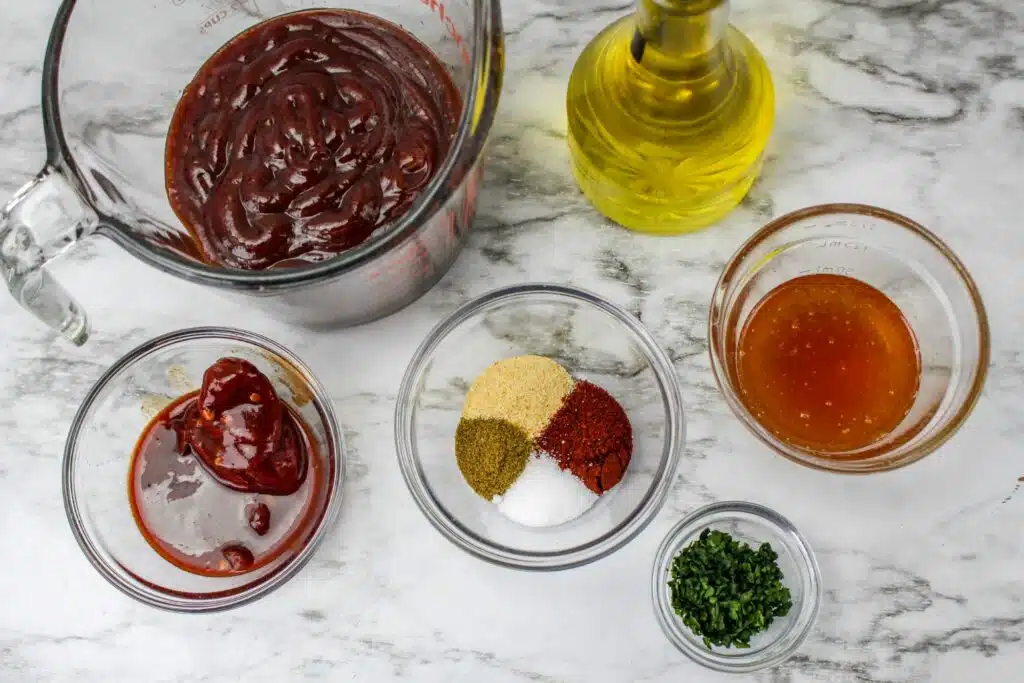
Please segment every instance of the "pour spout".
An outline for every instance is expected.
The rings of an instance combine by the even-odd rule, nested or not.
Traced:
[[[728,26],[729,0],[638,0],[636,29],[631,49],[635,60],[658,70],[684,69],[693,65],[707,62],[724,36]]]

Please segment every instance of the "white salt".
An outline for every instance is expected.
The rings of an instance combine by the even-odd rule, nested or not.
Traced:
[[[581,480],[567,470],[562,470],[554,458],[545,452],[532,454],[522,473],[504,495],[494,499],[500,512],[511,520],[528,527],[547,527],[562,524],[577,518],[589,509],[598,500],[598,495],[588,489]]]

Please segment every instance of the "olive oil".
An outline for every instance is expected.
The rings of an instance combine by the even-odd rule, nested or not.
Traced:
[[[745,35],[728,24],[728,0],[639,0],[636,13],[605,28],[584,50],[573,69],[567,92],[568,138],[575,176],[584,194],[605,216],[630,229],[673,235],[706,227],[723,217],[742,200],[758,175],[774,120],[774,92],[769,70],[761,54]]]

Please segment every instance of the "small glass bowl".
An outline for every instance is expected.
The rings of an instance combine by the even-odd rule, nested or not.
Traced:
[[[662,506],[684,444],[683,408],[677,378],[668,358],[636,317],[588,292],[556,285],[532,284],[496,290],[465,305],[441,323],[428,335],[410,362],[397,399],[395,425],[399,465],[412,496],[431,524],[447,539],[466,552],[497,565],[528,570],[558,570],[583,565],[610,554],[638,535]],[[456,465],[454,438],[467,390],[476,376],[499,359],[526,354],[544,355],[562,364],[574,377],[594,382],[615,397],[627,412],[634,430],[634,454],[622,482],[601,496],[592,508],[577,519],[557,526],[537,528],[522,526],[505,518],[493,504],[480,498],[468,485]]]
[[[91,389],[74,418],[65,447],[63,465],[63,498],[71,529],[85,555],[102,576],[121,591],[147,605],[176,612],[214,612],[250,603],[284,584],[308,562],[340,508],[345,459],[342,435],[327,393],[304,363],[283,347],[266,338],[239,330],[209,327],[181,330],[153,339],[132,350],[108,369]],[[281,399],[290,405],[309,427],[325,475],[320,486],[318,514],[312,516],[295,547],[260,569],[230,577],[203,576],[182,570],[161,557],[146,541],[135,522],[128,497],[129,471],[136,442],[154,416],[174,399],[199,388],[205,369],[224,356],[240,357],[256,365],[271,381]]]
[[[795,653],[810,631],[816,618],[822,596],[822,585],[819,567],[808,543],[788,520],[764,506],[745,502],[718,502],[697,509],[672,528],[657,551],[652,574],[652,594],[656,617],[665,635],[675,647],[692,660],[713,670],[730,673],[746,673],[779,665]],[[725,532],[756,549],[763,543],[769,542],[778,555],[777,563],[783,574],[783,582],[791,591],[793,605],[786,616],[775,619],[768,630],[752,638],[750,648],[727,648],[714,646],[709,650],[673,610],[668,581],[673,560],[682,549],[695,541],[706,528]]]
[[[990,336],[986,312],[979,291],[963,264],[945,244],[921,225],[901,215],[876,207],[854,204],[830,204],[806,208],[778,218],[753,235],[729,260],[713,292],[709,320],[709,348],[714,376],[731,410],[756,437],[782,456],[814,468],[841,473],[866,473],[892,470],[916,462],[944,444],[967,419],[982,391],[990,355]],[[915,333],[921,358],[920,387],[914,403],[901,424],[883,439],[862,449],[841,453],[824,453],[789,445],[764,428],[742,403],[737,383],[738,338],[757,303],[775,287],[798,276],[823,273],[854,277],[880,290],[897,305]]]

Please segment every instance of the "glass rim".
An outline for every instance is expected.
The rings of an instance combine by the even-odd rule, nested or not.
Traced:
[[[464,304],[437,324],[426,336],[411,359],[401,383],[396,403],[394,423],[397,455],[402,476],[415,503],[431,525],[447,540],[467,553],[497,566],[530,571],[558,571],[584,565],[606,557],[632,540],[646,528],[663,505],[669,491],[685,444],[685,416],[678,379],[670,359],[643,324],[628,312],[590,292],[579,288],[547,283],[530,283],[503,287],[490,291]],[[609,314],[638,342],[660,388],[667,419],[666,432],[658,469],[653,478],[654,483],[627,518],[599,537],[567,550],[535,552],[521,551],[490,542],[469,530],[448,514],[425,481],[413,437],[413,397],[437,347],[447,336],[475,314],[502,302],[536,296],[548,296],[578,302]]]
[[[863,475],[897,470],[914,463],[934,452],[952,438],[970,415],[980,398],[987,376],[991,350],[991,336],[987,313],[979,289],[966,267],[955,253],[939,237],[919,223],[899,213],[870,205],[854,203],[829,203],[810,206],[787,213],[771,221],[753,234],[729,258],[714,287],[710,305],[707,334],[711,368],[717,385],[732,412],[757,439],[776,453],[792,461],[817,470],[840,474]],[[878,457],[859,460],[830,459],[802,449],[788,446],[763,429],[738,398],[720,351],[725,332],[724,317],[727,312],[726,292],[753,251],[766,240],[797,222],[810,218],[836,214],[848,214],[882,219],[892,227],[902,229],[922,239],[942,256],[954,269],[968,294],[977,319],[979,351],[973,379],[965,397],[952,416],[922,443],[911,448],[907,454],[897,460],[874,462]]]
[[[747,501],[727,500],[704,505],[688,513],[668,531],[657,549],[652,567],[652,597],[656,619],[664,635],[675,648],[693,661],[713,670],[729,673],[749,673],[781,664],[792,656],[803,644],[816,622],[823,596],[823,580],[817,559],[809,542],[789,519],[767,506]],[[679,619],[667,599],[666,583],[664,576],[674,557],[673,551],[682,539],[691,536],[704,525],[704,520],[714,516],[722,516],[726,519],[735,519],[742,515],[755,518],[780,539],[790,538],[799,552],[794,554],[790,551],[800,568],[800,575],[809,583],[811,590],[796,607],[810,606],[806,613],[801,609],[803,621],[797,618],[792,628],[799,627],[799,631],[787,647],[771,652],[778,640],[772,642],[754,655],[729,658],[697,647],[689,640],[678,637],[673,626]]]
[[[111,365],[92,386],[75,413],[64,446],[62,464],[62,496],[67,520],[79,548],[99,574],[122,593],[146,605],[167,611],[183,613],[213,613],[249,604],[281,587],[297,574],[312,558],[339,514],[345,478],[346,454],[343,431],[336,417],[328,392],[304,362],[283,346],[261,335],[234,328],[209,326],[186,328],[161,335],[136,346]],[[188,342],[215,339],[247,343],[282,359],[298,372],[323,420],[329,449],[333,456],[334,478],[327,490],[327,505],[305,544],[292,559],[256,582],[228,590],[188,596],[167,590],[142,579],[100,550],[83,521],[77,488],[74,481],[79,439],[93,405],[105,388],[126,370],[153,352],[184,342]]]
[[[164,272],[199,284],[243,290],[286,289],[338,276],[362,266],[401,243],[429,221],[434,208],[444,207],[463,183],[481,156],[486,138],[494,121],[501,87],[503,63],[500,55],[503,43],[502,24],[499,0],[467,0],[473,4],[474,23],[470,83],[487,83],[487,88],[470,87],[464,102],[456,134],[444,163],[407,213],[381,234],[357,246],[318,263],[291,268],[254,271],[223,268],[187,259],[172,252],[156,248],[146,240],[136,236],[134,229],[115,216],[104,214],[92,207],[101,218],[97,230],[143,262]],[[47,45],[43,64],[42,93],[43,128],[47,153],[46,165],[61,172],[82,196],[89,196],[81,172],[71,153],[64,135],[59,103],[59,76],[64,40],[77,0],[63,0],[56,14]],[[500,65],[498,71],[491,67],[496,61]],[[448,181],[458,179],[455,185]]]

